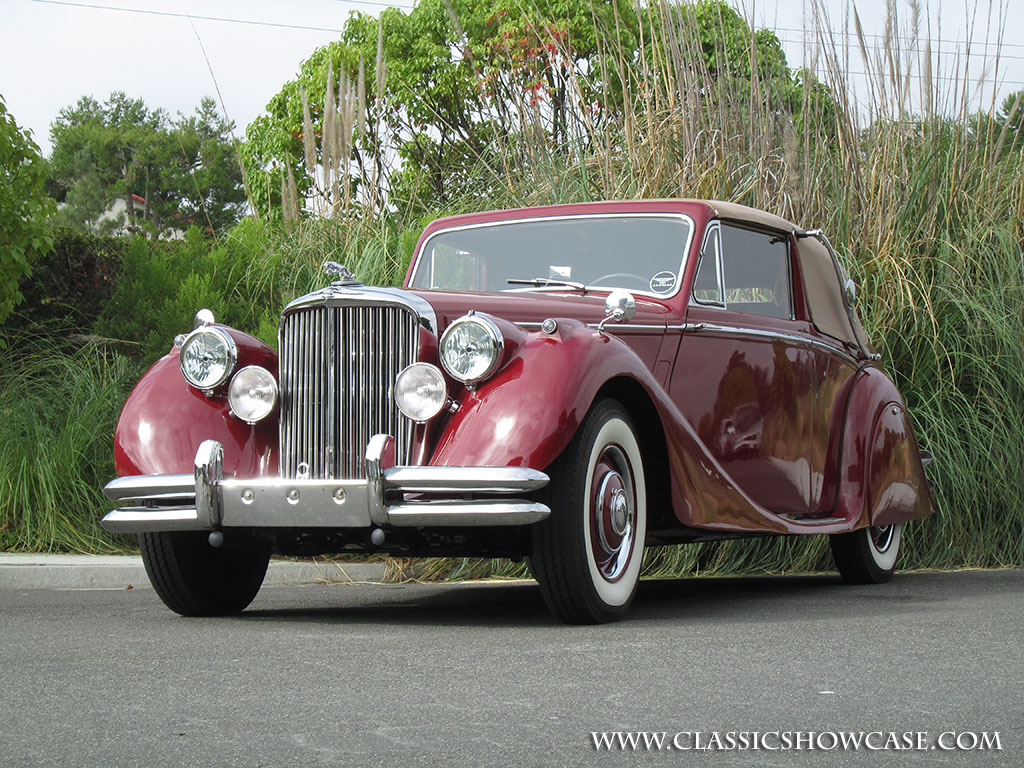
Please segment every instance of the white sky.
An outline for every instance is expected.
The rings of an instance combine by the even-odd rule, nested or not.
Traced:
[[[0,0],[0,92],[18,123],[32,130],[45,155],[49,153],[49,126],[59,110],[88,94],[102,101],[115,89],[143,99],[150,106],[191,113],[203,95],[217,95],[196,32],[205,48],[230,117],[236,122],[239,135],[314,49],[336,38],[351,9],[376,14],[383,4],[337,0],[66,0],[70,3],[321,28],[317,30],[254,25],[195,18],[192,24],[185,18],[20,0]],[[931,38],[943,40],[943,66],[949,70],[968,37],[974,41],[969,59],[972,79],[988,67],[991,78],[994,62],[982,47],[987,36],[996,39],[1000,3],[1009,5],[999,72],[1002,94],[1024,87],[1024,3],[1019,0],[981,0],[974,15],[974,34],[969,34],[965,5],[974,8],[975,0],[921,0],[921,6],[930,17]],[[738,0],[756,26],[773,27],[783,41],[791,67],[812,60],[804,45],[804,29],[811,28],[805,0]],[[885,0],[856,0],[862,23],[867,34],[883,33]],[[823,0],[834,27],[843,28],[848,0]],[[909,20],[907,0],[898,0],[898,6]],[[989,105],[992,93],[988,90],[978,105]],[[413,0],[396,0],[395,5],[411,6]],[[857,59],[849,69],[864,71]]]

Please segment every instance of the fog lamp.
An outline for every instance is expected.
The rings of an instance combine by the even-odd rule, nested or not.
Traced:
[[[228,391],[228,401],[233,415],[249,424],[253,424],[267,417],[273,410],[277,402],[278,390],[276,382],[272,374],[262,367],[252,365],[241,368],[232,378]]]
[[[447,403],[447,390],[442,372],[434,365],[420,362],[408,366],[398,374],[395,384],[395,401],[402,413],[415,422],[423,423],[437,415]]]

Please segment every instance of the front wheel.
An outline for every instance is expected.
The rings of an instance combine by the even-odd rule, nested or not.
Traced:
[[[238,546],[211,547],[206,532],[162,532],[138,534],[138,540],[144,565],[155,591],[168,608],[184,616],[213,616],[239,613],[251,602],[261,587],[268,566],[270,554],[269,547],[260,542],[251,542]]]
[[[830,544],[836,566],[844,581],[849,584],[859,584],[882,583],[889,581],[894,572],[900,546],[903,523],[880,526],[871,526],[847,533],[830,535]]]
[[[608,399],[595,404],[560,458],[551,466],[548,499],[553,512],[547,520],[533,526],[531,568],[547,605],[556,617],[568,623],[601,623],[622,618],[633,598],[639,579],[646,533],[647,507],[643,462],[632,422],[619,402]]]

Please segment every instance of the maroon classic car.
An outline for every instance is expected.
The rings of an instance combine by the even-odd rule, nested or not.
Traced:
[[[186,615],[224,614],[244,610],[260,588],[270,555],[345,552],[526,557],[552,613],[566,622],[599,622],[621,618],[635,595],[645,546],[767,535],[829,535],[838,570],[848,583],[886,582],[894,571],[903,524],[934,511],[923,465],[903,399],[872,353],[852,304],[852,286],[823,234],[741,205],[712,201],[664,200],[545,207],[474,214],[437,220],[423,232],[402,289],[363,286],[338,264],[326,264],[336,282],[290,303],[281,315],[277,351],[252,336],[215,323],[206,309],[135,387],[119,419],[115,448],[117,477],[104,491],[121,506],[102,520],[108,531],[137,533],[146,569],[159,596],[173,610]]]

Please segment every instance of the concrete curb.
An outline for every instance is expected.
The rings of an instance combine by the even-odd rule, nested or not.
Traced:
[[[0,553],[0,589],[108,589],[149,588],[150,584],[140,557],[127,556]],[[385,570],[384,563],[350,563],[272,560],[263,586],[299,585],[317,583],[341,584],[346,583],[378,583],[383,581]]]

